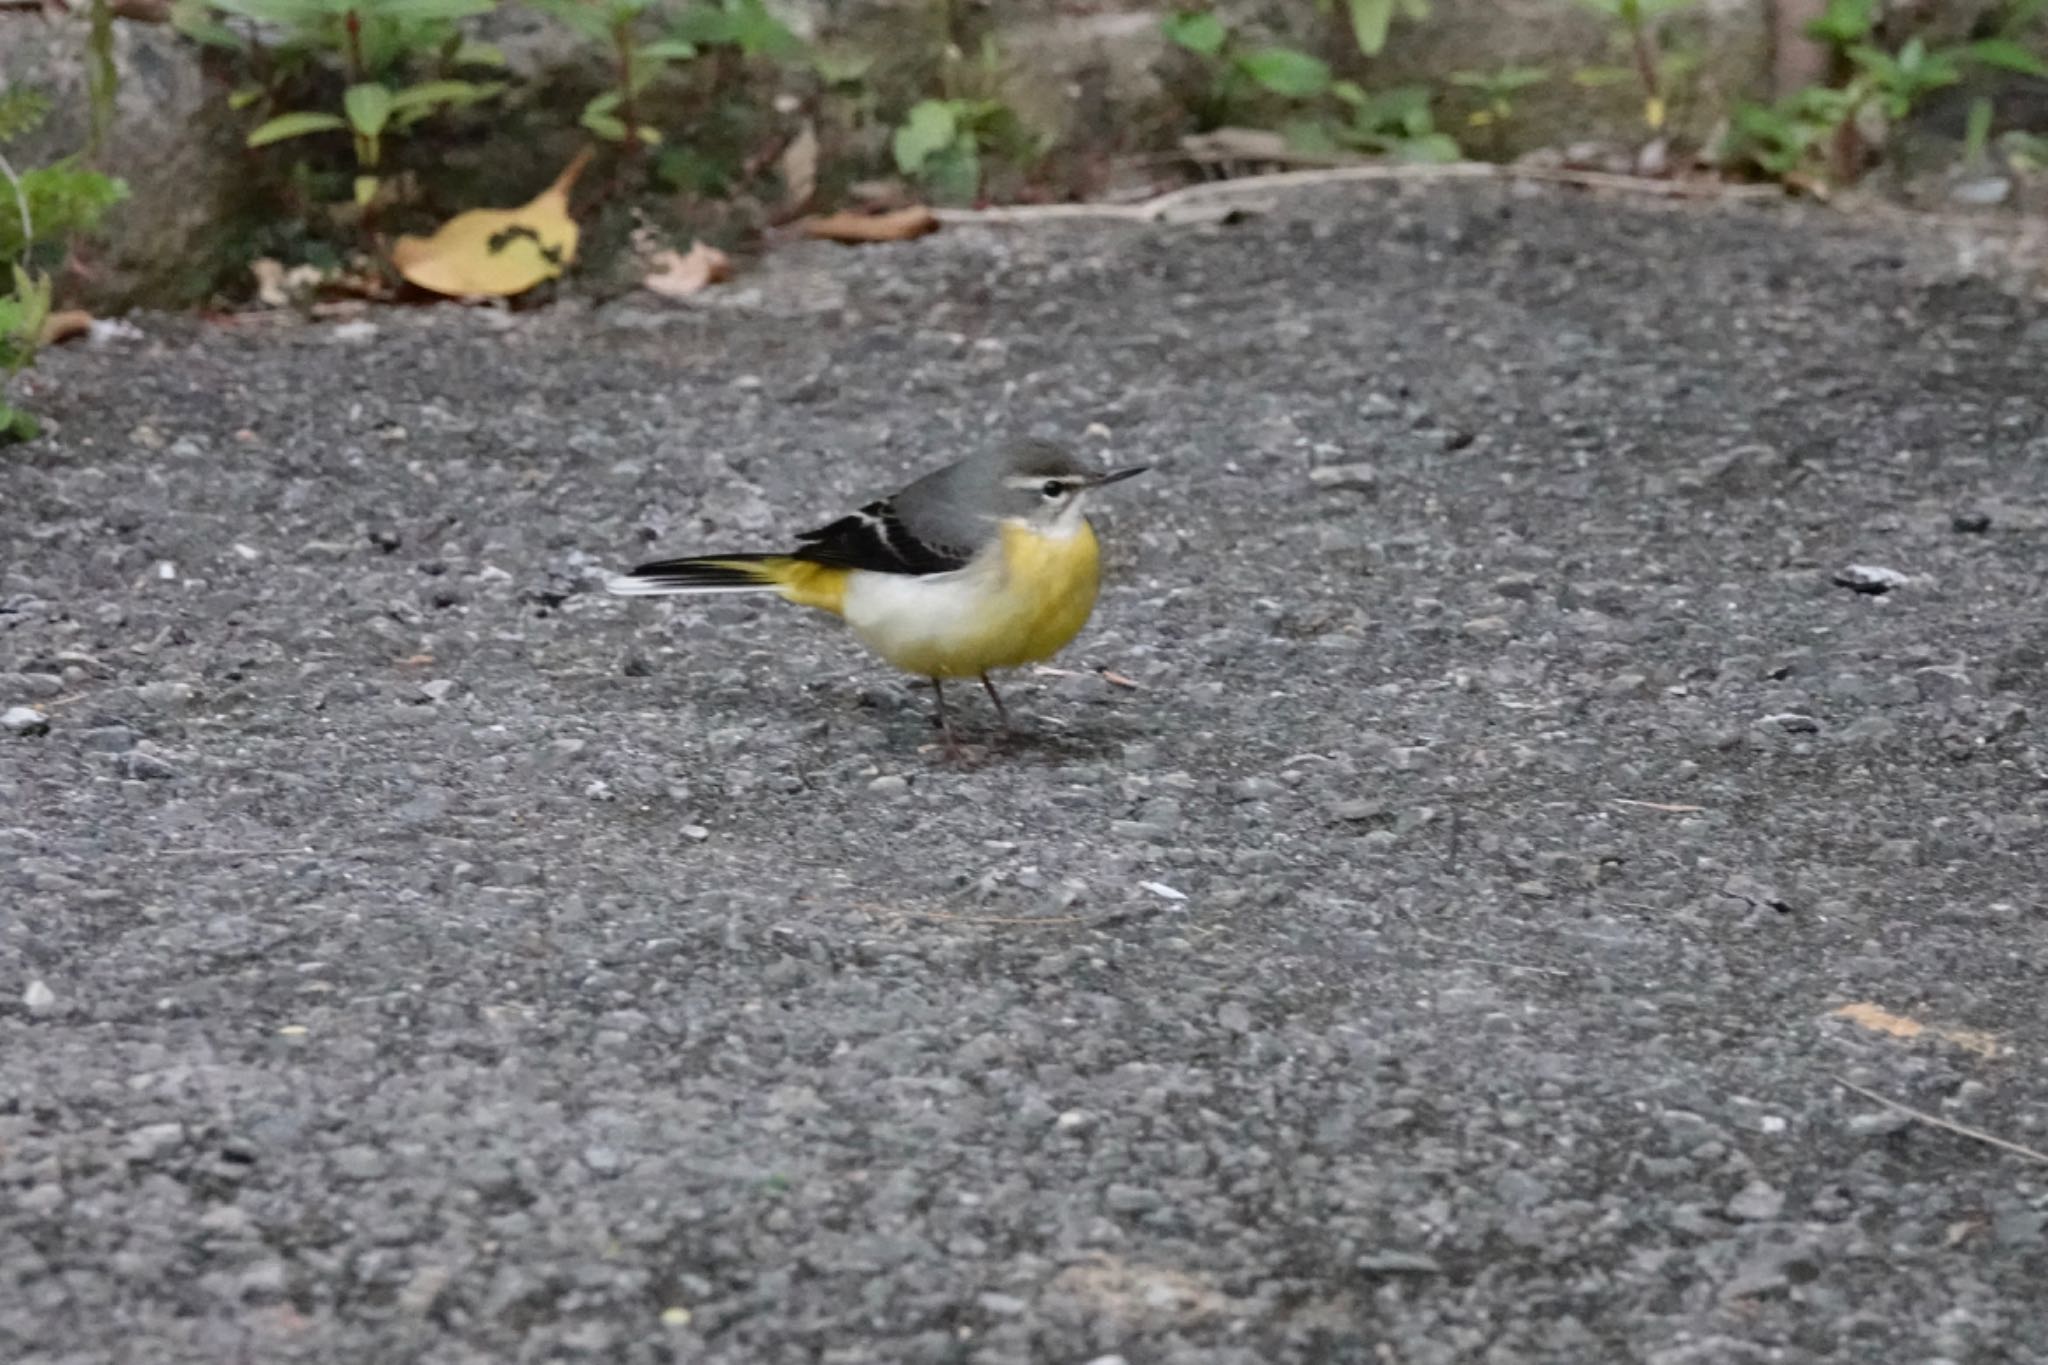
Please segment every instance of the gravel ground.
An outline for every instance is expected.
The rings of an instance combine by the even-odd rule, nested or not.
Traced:
[[[347,324],[147,322],[142,341],[49,354],[35,399],[57,430],[0,470],[0,986],[0,1357],[12,1362],[1400,1362],[2048,1362],[2048,1166],[1892,1111],[1849,1084],[2030,1147],[2048,1147],[2047,840],[2048,323],[2038,306],[1929,271],[1900,231],[1742,208],[1664,208],[1483,188],[1307,197],[1235,226],[954,232],[900,248],[793,250],[700,307],[390,312]],[[824,621],[776,604],[606,598],[601,576],[643,556],[772,542],[980,442],[1027,430],[1158,468],[1107,507],[1108,582],[1096,622],[1060,663],[1009,688],[1029,735],[958,768],[933,749],[926,698]]]

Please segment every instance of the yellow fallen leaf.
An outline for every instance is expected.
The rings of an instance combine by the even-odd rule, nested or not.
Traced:
[[[913,206],[891,212],[875,214],[844,212],[803,220],[802,229],[811,237],[847,243],[898,241],[919,237],[938,230],[940,226],[935,216],[927,207]]]
[[[404,278],[420,287],[451,296],[510,296],[556,277],[574,260],[579,230],[569,211],[569,191],[591,157],[588,147],[576,157],[551,186],[526,205],[516,209],[482,209],[466,211],[447,221],[430,237],[401,236],[393,247],[390,260]]]
[[[1930,1026],[1909,1017],[1893,1013],[1872,1002],[1862,1001],[1842,1006],[1831,1012],[1835,1017],[1844,1018],[1866,1029],[1904,1039],[1914,1039],[1927,1034],[1986,1057],[1995,1057],[2004,1050],[1996,1037],[1981,1031]]]
[[[819,156],[819,144],[814,125],[807,121],[778,158],[778,171],[783,183],[786,209],[791,213],[800,212],[814,196]]]
[[[38,340],[41,346],[52,346],[87,334],[91,331],[93,319],[91,314],[82,310],[60,310],[49,313],[43,320]]]
[[[668,248],[655,252],[649,262],[652,268],[642,281],[643,287],[667,297],[682,297],[699,292],[711,284],[730,278],[730,261],[725,252],[702,242],[694,242],[687,255]]]

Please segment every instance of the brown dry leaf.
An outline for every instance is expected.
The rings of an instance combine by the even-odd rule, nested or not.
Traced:
[[[697,240],[686,254],[668,248],[655,252],[649,262],[652,268],[642,281],[643,287],[666,297],[679,298],[694,294],[713,284],[730,278],[731,264],[727,253]]]
[[[45,347],[52,346],[90,333],[93,319],[91,314],[82,310],[62,310],[49,313],[43,320],[39,333],[38,344]]]
[[[2004,1051],[2003,1045],[1992,1035],[1980,1031],[1930,1026],[1909,1017],[1893,1013],[1872,1002],[1862,1001],[1848,1004],[1831,1011],[1832,1016],[1846,1019],[1866,1029],[1904,1039],[1914,1039],[1927,1034],[1986,1057],[1994,1057]]]
[[[289,268],[273,258],[258,258],[250,263],[250,269],[256,280],[258,300],[270,308],[285,308],[291,306],[296,298],[311,294],[323,284],[326,278],[318,267],[303,263]]]
[[[593,153],[586,147],[548,188],[520,209],[473,209],[448,220],[430,237],[401,236],[392,248],[391,261],[403,277],[415,285],[449,296],[511,296],[558,276],[574,260],[580,231],[569,212],[569,192]]]
[[[909,240],[937,231],[940,225],[934,214],[925,206],[914,206],[890,212],[873,214],[842,212],[804,220],[800,226],[810,237],[852,244]]]
[[[785,206],[792,215],[806,206],[814,195],[819,157],[819,144],[814,125],[807,121],[779,158],[778,170],[785,189]]]

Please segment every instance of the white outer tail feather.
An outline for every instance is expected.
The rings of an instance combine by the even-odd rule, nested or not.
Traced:
[[[780,592],[776,584],[699,586],[666,583],[657,579],[636,577],[629,575],[614,575],[606,581],[606,589],[610,594],[627,596],[648,595],[722,595]]]

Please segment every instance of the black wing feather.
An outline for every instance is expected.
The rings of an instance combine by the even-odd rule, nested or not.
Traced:
[[[792,553],[792,558],[837,567],[914,575],[927,575],[952,571],[965,566],[970,555],[954,547],[932,545],[918,538],[905,526],[889,498],[869,503],[860,510],[821,528],[800,534],[797,539],[806,543]]]

